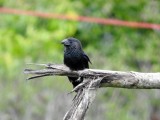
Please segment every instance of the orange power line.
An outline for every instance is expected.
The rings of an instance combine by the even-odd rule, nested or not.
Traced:
[[[50,13],[46,13],[33,11],[21,10],[8,8],[2,7],[0,7],[0,13],[2,13],[7,14],[5,13],[11,14],[22,15],[37,16],[35,17],[49,18],[60,19],[69,20],[85,22],[94,23],[109,25],[122,26],[137,28],[138,28],[155,29],[160,30],[160,24],[156,24],[141,22],[126,21],[115,19],[110,19],[100,18],[90,17],[82,16],[68,15],[58,14]]]

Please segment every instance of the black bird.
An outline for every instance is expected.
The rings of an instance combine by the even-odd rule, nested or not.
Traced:
[[[89,62],[91,63],[89,58],[84,52],[82,49],[82,47],[81,43],[78,39],[74,38],[71,37],[71,38],[64,39],[61,43],[64,44],[65,49],[64,52],[64,64],[70,68],[72,70],[82,70],[86,68],[89,68]],[[76,87],[79,83],[83,82],[81,81],[82,80],[78,81],[78,77],[68,77],[69,81],[73,84],[73,87]]]

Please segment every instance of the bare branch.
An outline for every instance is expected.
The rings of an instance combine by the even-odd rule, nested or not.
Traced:
[[[92,102],[94,99],[96,95],[96,91],[99,86],[102,79],[103,78],[99,78],[92,80],[94,79],[86,78],[88,79],[84,79],[84,81],[91,81],[86,83],[88,84],[84,86],[86,87],[82,87],[82,89],[78,91],[75,97],[71,107],[69,111],[66,114],[63,119],[64,120],[84,120],[84,117],[88,108],[89,108],[89,106]]]
[[[160,89],[160,73],[149,73],[131,72],[125,72],[117,71],[103,70],[91,69],[87,69],[79,71],[72,71],[67,67],[63,65],[58,65],[44,64],[45,69],[37,70],[25,69],[24,73],[27,74],[31,74],[49,76],[55,75],[62,76],[80,77],[89,78],[95,78],[99,77],[103,78],[100,84],[100,87],[117,87],[133,89]],[[32,77],[28,79],[31,79],[35,77]]]
[[[63,65],[47,64],[34,64],[36,65],[45,67],[45,69],[35,70],[29,69],[25,69],[24,72],[26,74],[33,74],[35,75],[27,79],[32,79],[47,76],[57,75],[58,76],[62,76],[79,77],[83,77],[83,82],[78,85],[70,92],[72,92],[77,91],[76,95],[73,100],[71,107],[64,117],[63,120],[84,120],[84,117],[89,106],[91,104],[95,97],[97,88],[102,87],[113,87],[130,88],[153,89],[160,89],[160,73],[149,73],[129,72],[113,71],[105,70],[87,69],[79,71],[72,71],[67,67]]]

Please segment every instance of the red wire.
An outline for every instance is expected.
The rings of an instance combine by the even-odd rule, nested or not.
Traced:
[[[141,22],[126,21],[115,19],[110,19],[100,18],[90,17],[82,16],[66,15],[50,13],[46,13],[33,11],[20,10],[8,8],[2,7],[0,7],[0,13],[4,13],[4,14],[8,13],[9,14],[24,15],[37,16],[35,17],[49,18],[60,19],[69,20],[85,22],[95,23],[108,25],[123,26],[131,27],[135,28],[139,28],[154,29],[160,30],[160,24],[156,24]]]

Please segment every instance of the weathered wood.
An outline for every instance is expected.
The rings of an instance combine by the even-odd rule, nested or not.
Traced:
[[[127,72],[115,71],[105,70],[87,69],[79,71],[72,71],[67,67],[65,65],[45,64],[37,64],[35,65],[40,65],[45,67],[45,69],[35,70],[29,69],[25,69],[24,72],[26,74],[33,74],[35,75],[29,78],[28,79],[28,80],[46,76],[51,76],[55,75],[62,76],[79,77],[83,77],[83,81],[70,92],[72,92],[76,91],[77,92],[75,98],[74,96],[73,102],[70,109],[69,110],[65,115],[63,119],[64,120],[84,120],[84,117],[88,109],[90,104],[91,104],[95,97],[97,88],[102,87],[117,87],[135,89],[160,89],[160,73],[149,73],[131,72]]]
[[[132,72],[134,71],[128,72],[114,71],[106,70],[88,69],[83,70],[79,71],[72,71],[67,67],[64,65],[55,65],[48,64],[44,65],[41,65],[46,67],[45,69],[37,70],[25,69],[24,73],[27,74],[34,74],[39,76],[31,78],[33,77],[31,77],[27,79],[31,79],[43,76],[51,76],[55,75],[62,76],[81,77],[87,78],[90,77],[90,78],[101,77],[103,78],[100,84],[100,87],[117,87],[133,89],[160,89],[160,73],[148,73]]]
[[[102,79],[103,78],[99,78],[92,80],[94,79],[86,78],[88,79],[84,79],[84,81],[89,81],[91,82],[87,82],[86,86],[79,90],[78,91],[73,101],[72,105],[70,109],[66,114],[63,119],[64,120],[83,120],[87,110],[94,99],[96,95],[96,91],[99,86]]]

